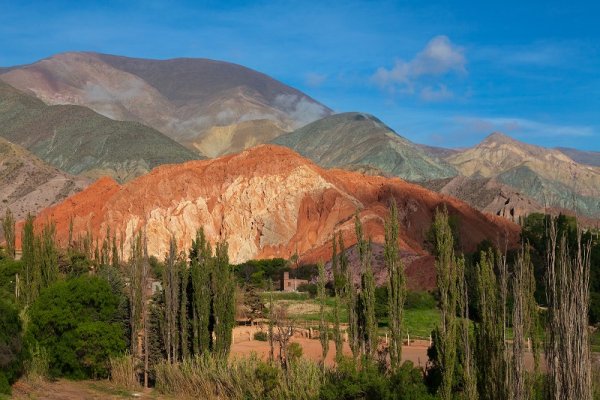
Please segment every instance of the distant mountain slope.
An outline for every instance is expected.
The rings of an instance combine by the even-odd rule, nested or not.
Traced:
[[[153,129],[135,122],[122,122],[109,119],[87,108],[79,106],[48,106],[41,101],[25,94],[5,83],[0,81],[0,136],[26,148],[48,163],[71,174],[80,174],[92,177],[108,175],[122,182],[140,175],[161,164],[182,162],[199,158],[196,154]]]
[[[268,119],[246,121],[226,126],[216,126],[209,128],[201,138],[195,142],[194,147],[198,149],[200,153],[212,158],[231,153],[235,153],[259,144],[267,143],[279,136],[285,132],[276,122]]]
[[[311,159],[323,167],[334,167],[352,169],[363,169],[368,170],[374,168],[386,174],[400,177],[407,180],[418,181],[448,177],[456,175],[456,171],[450,166],[444,162],[437,161],[428,155],[418,146],[398,135],[374,116],[361,113],[342,113],[320,119],[293,132],[278,137],[273,142],[290,148]]]
[[[137,121],[161,131],[180,143],[192,148],[197,148],[196,144],[211,127],[231,125],[246,121],[264,119],[272,120],[283,129],[289,131],[329,114],[329,109],[306,95],[263,74],[239,65],[212,60],[183,58],[167,60],[149,60],[82,52],[59,54],[26,66],[15,67],[0,75],[1,79],[22,90],[30,92],[48,104],[69,104],[84,105],[112,119]]]
[[[444,205],[460,222],[461,246],[472,252],[483,239],[493,240],[505,236],[511,245],[518,244],[519,226],[504,219],[484,214],[453,198],[437,194],[399,179],[365,175],[341,170],[325,170],[287,148],[273,145],[261,145],[237,154],[214,159],[162,166],[122,186],[107,178],[98,181],[84,191],[45,211],[38,218],[39,225],[50,219],[56,221],[58,239],[63,243],[68,238],[69,220],[74,217],[74,238],[88,230],[96,237],[104,237],[108,228],[119,236],[124,235],[124,252],[128,254],[132,236],[142,228],[148,233],[148,253],[162,258],[168,249],[170,239],[174,235],[181,249],[188,248],[198,228],[203,227],[210,242],[224,239],[228,240],[230,261],[237,263],[250,259],[274,257],[289,257],[297,251],[305,262],[327,261],[331,255],[331,239],[334,233],[341,232],[348,248],[355,244],[354,215],[358,211],[366,233],[376,244],[384,241],[383,221],[388,215],[388,204],[394,197],[399,207],[400,243],[404,255],[419,266],[414,273],[426,275],[422,280],[431,283],[434,276],[433,258],[429,256],[424,242],[436,209]]]
[[[575,161],[581,164],[585,164],[600,167],[600,152],[596,151],[584,151],[570,148],[560,147],[555,148]]]
[[[482,178],[458,176],[453,178],[449,178],[424,182],[419,184],[438,193],[450,195],[465,201],[472,206],[481,211],[499,216],[504,217],[518,224],[520,217],[523,217],[533,212],[544,212],[544,206],[510,186],[499,182],[494,178]]]
[[[4,216],[6,209],[10,208],[17,219],[24,219],[28,213],[35,215],[41,210],[57,203],[88,186],[91,181],[85,178],[71,176],[47,164],[23,148],[0,137],[0,219]]]
[[[526,144],[499,133],[494,133],[476,146],[446,158],[448,162],[458,169],[462,175],[475,178],[494,178],[499,182],[509,185],[545,206],[570,209],[591,217],[600,217],[600,168],[577,163],[560,151]]]

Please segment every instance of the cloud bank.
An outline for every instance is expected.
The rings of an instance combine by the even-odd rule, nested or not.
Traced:
[[[466,67],[467,61],[462,48],[453,44],[447,36],[440,35],[431,39],[424,48],[411,61],[397,60],[392,68],[388,69],[384,67],[379,67],[371,79],[379,86],[391,92],[400,92],[410,94],[418,94],[423,101],[439,101],[453,98],[453,93],[440,79],[450,74],[466,75]]]

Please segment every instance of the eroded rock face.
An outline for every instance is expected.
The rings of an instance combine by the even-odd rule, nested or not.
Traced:
[[[57,206],[45,210],[37,219],[40,224],[50,219],[56,222],[58,240],[65,242],[68,236],[69,219],[73,218],[75,238],[89,231],[96,237],[103,238],[108,228],[124,239],[124,248],[127,256],[133,236],[144,228],[147,234],[149,254],[162,258],[167,250],[170,237],[174,235],[181,249],[188,249],[197,229],[203,226],[210,241],[227,240],[231,262],[238,263],[249,259],[290,256],[297,251],[305,261],[328,260],[331,254],[330,241],[335,232],[341,231],[348,247],[355,244],[353,216],[358,211],[366,232],[375,243],[383,243],[383,222],[387,215],[387,204],[394,197],[400,210],[401,246],[405,254],[420,257],[428,255],[423,243],[436,208],[445,205],[451,214],[459,216],[461,241],[466,250],[473,250],[480,241],[506,236],[511,244],[518,242],[518,226],[498,217],[486,215],[453,198],[437,194],[399,179],[365,175],[341,170],[325,170],[286,148],[273,145],[263,145],[232,155],[210,160],[194,161],[183,164],[162,166],[122,186],[107,178],[101,179],[84,191],[73,196]]]

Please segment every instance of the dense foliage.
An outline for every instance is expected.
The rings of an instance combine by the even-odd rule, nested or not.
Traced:
[[[48,351],[50,362],[50,373],[56,376],[66,376],[79,379],[87,377],[107,377],[109,370],[109,357],[125,350],[125,333],[123,323],[118,320],[120,299],[111,289],[107,281],[94,276],[82,276],[72,279],[58,282],[43,290],[38,298],[32,305],[29,312],[30,318],[30,330],[34,339]]]
[[[10,386],[22,373],[24,361],[28,355],[27,347],[24,340],[21,321],[16,306],[2,297],[0,297],[0,393],[10,394]]]

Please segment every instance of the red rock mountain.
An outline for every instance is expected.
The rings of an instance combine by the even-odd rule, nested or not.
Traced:
[[[297,250],[305,261],[327,260],[330,255],[329,242],[334,232],[342,231],[348,248],[355,243],[353,215],[358,210],[366,232],[377,243],[383,243],[383,222],[387,214],[387,205],[392,197],[398,202],[401,221],[401,245],[405,256],[417,261],[428,255],[423,243],[436,208],[446,204],[451,215],[458,216],[462,246],[468,251],[473,250],[480,241],[487,239],[494,241],[506,237],[512,244],[518,241],[518,226],[498,217],[484,214],[454,198],[438,194],[396,178],[369,176],[342,170],[325,170],[289,149],[273,145],[262,145],[240,153],[215,159],[160,166],[148,174],[121,186],[110,178],[104,178],[58,205],[47,209],[38,216],[38,224],[51,220],[56,222],[58,239],[64,243],[67,239],[70,219],[74,221],[74,237],[89,230],[96,237],[104,237],[107,228],[125,234],[125,254],[135,232],[146,227],[149,253],[162,258],[167,251],[169,238],[174,235],[182,248],[188,248],[197,229],[203,226],[210,240],[228,239],[231,262],[237,263],[250,259],[274,257],[289,257]],[[428,268],[433,268],[429,257]]]

